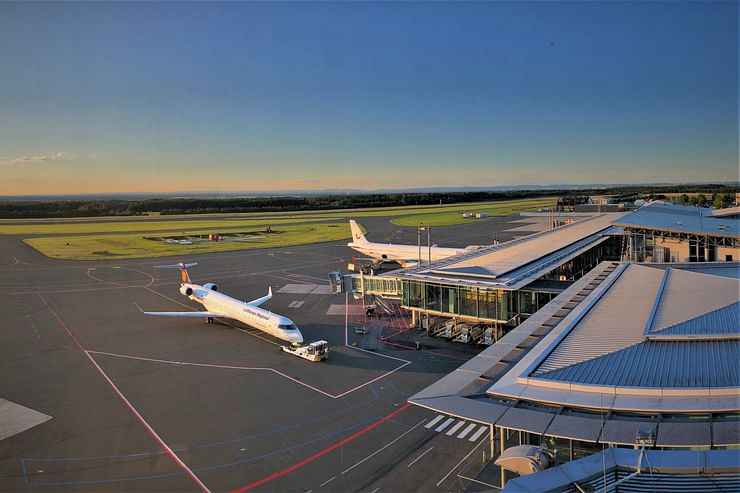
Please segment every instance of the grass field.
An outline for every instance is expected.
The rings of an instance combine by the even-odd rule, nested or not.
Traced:
[[[245,241],[230,241],[198,243],[190,245],[172,244],[159,241],[145,239],[139,234],[112,234],[88,236],[60,236],[31,238],[23,241],[51,258],[73,260],[104,260],[184,255],[288,246],[339,240],[351,237],[348,224],[324,224],[293,225],[275,228],[280,233],[263,236]],[[188,231],[187,234],[202,234],[208,231]]]
[[[145,232],[167,231],[178,232],[201,230],[216,232],[220,229],[232,228],[246,228],[293,224],[299,224],[309,221],[344,220],[351,218],[374,217],[382,216],[389,217],[409,216],[393,223],[404,226],[415,226],[419,224],[419,217],[435,220],[438,215],[446,214],[439,224],[431,223],[431,225],[449,225],[463,222],[460,213],[465,211],[488,212],[492,215],[511,213],[506,211],[533,210],[555,204],[555,198],[536,199],[417,207],[413,206],[390,208],[295,212],[287,213],[219,214],[220,218],[213,218],[207,215],[163,216],[135,216],[124,222],[121,218],[89,218],[85,220],[74,218],[57,220],[52,224],[45,224],[35,221],[22,224],[14,224],[15,220],[0,220],[0,235],[30,235],[108,233]]]
[[[490,204],[473,204],[463,208],[442,212],[436,211],[398,217],[391,220],[392,223],[401,226],[417,226],[421,224],[432,226],[446,226],[465,223],[472,221],[476,221],[476,219],[467,219],[462,217],[462,212],[484,212],[489,214],[489,216],[505,216],[525,211],[535,211],[541,208],[553,207],[556,203],[557,198],[530,199],[526,199],[513,201],[508,201]]]
[[[0,225],[0,235],[54,235],[24,239],[26,243],[51,258],[79,260],[140,258],[253,249],[296,245],[338,240],[350,237],[348,224],[344,221],[349,218],[378,217],[392,217],[392,223],[402,226],[416,226],[421,223],[437,226],[460,224],[471,220],[462,218],[461,212],[486,212],[493,217],[553,206],[556,198],[544,198],[434,206],[299,212],[250,214],[219,214],[217,218],[207,215],[170,217],[165,215],[156,220],[152,217],[142,216],[125,221],[103,218],[56,220],[51,225],[40,222],[17,223],[5,220]],[[235,241],[208,242],[186,245],[146,239],[142,236],[180,236],[237,231],[241,232],[264,230],[268,226],[283,233]]]
[[[183,232],[198,230],[203,230],[207,232],[217,232],[221,229],[249,228],[301,223],[308,221],[335,219],[327,216],[316,217],[311,215],[303,215],[278,219],[271,218],[255,219],[214,219],[204,220],[200,219],[122,222],[79,222],[52,224],[0,225],[0,234],[9,235],[54,234],[118,233],[129,232],[155,232],[160,231]]]

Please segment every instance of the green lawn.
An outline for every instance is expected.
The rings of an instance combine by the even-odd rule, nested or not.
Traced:
[[[506,210],[507,204],[515,208],[517,204],[533,204],[534,209],[554,203],[554,198],[431,206],[413,206],[371,209],[356,209],[325,211],[312,211],[285,213],[219,214],[225,219],[214,219],[207,215],[177,216],[159,216],[159,221],[147,216],[134,216],[123,222],[119,216],[114,222],[107,218],[90,218],[83,220],[79,218],[59,219],[53,224],[12,224],[13,220],[0,220],[0,235],[84,234],[91,233],[111,233],[173,231],[184,231],[202,230],[217,232],[221,229],[232,228],[249,228],[293,224],[298,225],[306,221],[344,220],[350,218],[375,217],[382,216],[389,217],[406,216],[413,219],[403,218],[393,222],[398,225],[411,226],[419,225],[418,216],[436,220],[437,215],[447,213],[448,219],[442,219],[440,223],[431,225],[457,224],[463,221],[449,222],[452,218],[465,211],[493,211]]]
[[[83,236],[65,236],[30,238],[23,241],[51,258],[73,260],[118,259],[184,255],[288,246],[339,240],[351,237],[348,224],[323,224],[293,225],[274,228],[278,233],[244,241],[228,241],[199,243],[190,245],[170,244],[163,241],[148,240],[137,234],[114,234]],[[188,234],[202,234],[208,231],[189,231]]]
[[[306,215],[288,218],[276,219],[272,218],[256,219],[209,219],[146,221],[124,222],[67,222],[55,224],[0,225],[0,234],[11,235],[95,233],[121,233],[135,231],[145,232],[168,231],[181,231],[206,230],[206,232],[216,232],[220,229],[231,228],[252,228],[258,226],[272,226],[284,224],[295,224],[305,221],[330,219],[325,216],[318,217]]]
[[[460,207],[453,211],[448,211],[440,212],[436,211],[398,217],[391,220],[392,223],[401,226],[417,226],[421,224],[432,226],[446,226],[466,223],[473,221],[480,221],[483,219],[467,219],[462,217],[462,212],[485,212],[492,216],[505,216],[514,214],[525,211],[536,211],[542,208],[553,207],[556,203],[557,198],[526,199],[511,201],[504,201],[496,203],[480,204],[470,204],[465,207]]]
[[[207,215],[169,217],[165,220],[155,221],[148,217],[137,217],[135,221],[100,222],[101,218],[60,220],[52,224],[0,224],[0,234],[29,235],[60,235],[24,239],[26,243],[52,258],[81,260],[137,258],[182,255],[285,246],[340,240],[351,237],[347,222],[331,224],[326,221],[344,221],[349,218],[378,217],[395,217],[391,222],[400,226],[416,226],[421,223],[436,226],[459,224],[472,220],[462,218],[461,212],[486,212],[493,217],[553,206],[557,198],[547,198],[432,206],[417,206],[371,209],[360,209],[282,213],[244,214],[221,215],[225,219],[215,219]],[[154,240],[147,240],[142,236],[180,236],[235,231],[243,232],[264,230],[268,225],[274,230],[284,232],[247,240],[197,243],[190,245],[173,244]]]

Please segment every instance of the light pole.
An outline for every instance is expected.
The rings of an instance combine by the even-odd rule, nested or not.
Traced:
[[[418,263],[420,267],[421,265],[421,243],[420,245],[421,229],[422,229],[421,224],[417,227],[417,236],[418,256]]]
[[[428,265],[431,265],[431,250],[430,231],[430,226],[427,226],[426,228],[427,232],[428,248]]]

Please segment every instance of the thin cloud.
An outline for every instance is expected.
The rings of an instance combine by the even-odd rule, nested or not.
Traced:
[[[59,151],[54,154],[48,155],[22,156],[10,158],[4,157],[0,157],[0,165],[21,164],[27,164],[38,163],[57,160],[62,159],[65,154],[65,151]]]

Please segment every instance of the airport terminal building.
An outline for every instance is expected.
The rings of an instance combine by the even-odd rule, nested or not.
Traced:
[[[608,213],[582,218],[564,226],[433,262],[374,276],[354,275],[351,288],[356,295],[375,294],[398,299],[402,307],[411,312],[414,322],[434,335],[441,335],[453,339],[464,334],[468,336],[463,342],[491,343],[535,313],[601,262],[606,260],[662,263],[731,262],[740,260],[740,233],[737,220],[725,218],[698,207],[675,206],[658,202],[629,213]]]
[[[740,366],[736,355],[740,354],[740,263],[729,263],[707,270],[683,269],[681,265],[604,262],[511,332],[450,374],[410,398],[409,402],[452,417],[490,425],[491,429],[491,456],[521,445],[541,446],[551,451],[560,464],[602,452],[604,447],[638,447],[640,436],[647,436],[648,448],[671,449],[725,450],[738,480],[740,476],[740,421]],[[514,474],[501,469],[501,483]]]
[[[480,330],[473,336],[473,340],[493,331],[495,340],[503,334],[504,329],[514,327],[546,305],[557,295],[603,260],[620,258],[621,237],[616,236],[612,222],[619,214],[605,214],[587,218],[553,230],[535,234],[501,244],[489,246],[429,264],[394,271],[378,276],[354,276],[353,288],[354,292],[396,296],[404,309],[411,311],[414,320],[426,329],[434,330],[428,319],[435,317],[443,317],[472,327],[477,324]]]
[[[698,207],[679,206],[657,202],[641,208],[613,222],[622,229],[626,240],[626,255],[629,260],[640,262],[693,262],[738,261],[740,248],[740,222],[731,215],[737,213],[737,208],[715,210]]]
[[[409,402],[457,420],[489,425],[490,457],[499,457],[501,467],[492,465],[502,487],[520,472],[506,464],[524,449],[546,451],[552,460],[540,483],[537,474],[515,479],[511,491],[582,491],[568,478],[588,470],[576,465],[599,456],[603,465],[611,461],[611,476],[585,478],[594,486],[601,480],[608,491],[621,491],[629,480],[641,492],[634,457],[608,449],[648,449],[654,461],[669,464],[694,460],[671,485],[695,491],[720,491],[729,484],[740,488],[740,291],[740,238],[736,219],[697,208],[656,203],[627,214],[600,214],[562,227],[432,263],[376,276],[356,276],[352,282],[355,292],[394,295],[422,326],[428,317],[445,317],[454,323],[483,324],[494,329],[494,344],[437,382],[409,398]],[[688,459],[679,454],[690,451],[700,454]],[[710,472],[695,465],[714,463]],[[710,473],[715,482],[700,482]],[[568,473],[561,469],[573,461]]]

